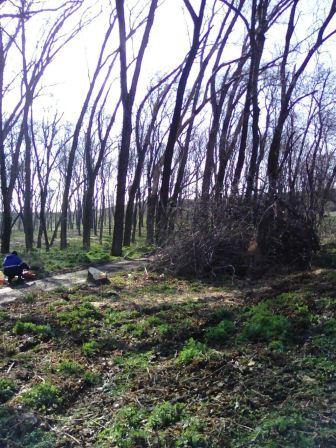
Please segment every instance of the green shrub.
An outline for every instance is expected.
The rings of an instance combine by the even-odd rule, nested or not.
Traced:
[[[47,381],[34,386],[29,390],[25,392],[21,395],[21,401],[27,406],[34,409],[45,410],[52,408],[56,408],[63,403],[63,399],[61,393],[61,391],[58,387]]]
[[[229,320],[226,319],[221,321],[218,325],[211,327],[208,328],[205,335],[206,340],[210,342],[225,342],[225,341],[233,332],[235,327],[233,322]]]
[[[166,428],[181,420],[184,414],[185,406],[179,403],[173,404],[169,402],[164,402],[161,404],[156,406],[152,411],[147,421],[147,426],[153,429],[161,429]]]
[[[13,381],[10,379],[1,378],[0,381],[0,403],[4,403],[13,397],[16,391],[16,387]]]
[[[266,304],[262,304],[256,306],[251,309],[251,315],[248,321],[247,321],[243,330],[243,337],[255,341],[260,341],[283,340],[288,337],[290,326],[289,320],[284,316],[271,313]]]
[[[87,357],[91,357],[97,354],[101,348],[100,343],[94,340],[92,341],[90,341],[83,344],[82,347],[83,354]]]
[[[13,332],[18,335],[31,334],[36,335],[43,338],[48,338],[52,336],[53,332],[51,327],[49,324],[45,325],[38,325],[31,322],[27,322],[17,321],[13,328]]]
[[[189,364],[194,361],[198,361],[204,359],[208,350],[205,344],[194,340],[193,338],[190,338],[186,344],[180,352],[177,358],[177,364]]]

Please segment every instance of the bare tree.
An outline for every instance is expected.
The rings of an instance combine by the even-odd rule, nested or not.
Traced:
[[[132,113],[142,64],[154,20],[156,10],[158,4],[158,0],[151,0],[150,6],[143,35],[141,41],[130,86],[128,89],[128,66],[127,68],[126,30],[124,4],[124,0],[116,0],[117,13],[119,28],[120,52],[120,74],[121,96],[123,111],[123,118],[120,149],[119,152],[117,182],[117,186],[113,240],[111,254],[119,256],[122,254],[123,233],[124,225],[124,212],[125,202],[126,182],[128,167],[130,146],[132,130]]]

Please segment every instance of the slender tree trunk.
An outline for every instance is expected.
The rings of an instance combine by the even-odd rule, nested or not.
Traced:
[[[200,41],[199,41],[203,19],[204,11],[206,0],[202,0],[198,17],[194,11],[192,15],[194,23],[193,39],[191,48],[188,55],[187,59],[180,78],[177,90],[174,110],[169,132],[166,148],[164,155],[164,161],[162,178],[159,202],[157,212],[157,232],[158,242],[161,243],[165,240],[168,221],[168,206],[170,186],[171,170],[174,152],[174,149],[179,129],[184,96],[186,87],[190,72],[198,51]]]
[[[33,238],[34,232],[33,225],[32,202],[32,196],[31,173],[31,139],[29,134],[28,125],[27,123],[24,124],[25,130],[25,142],[26,146],[25,153],[25,182],[24,201],[23,220],[24,224],[25,240],[26,249],[29,253],[33,248]]]
[[[132,222],[134,203],[135,197],[140,184],[143,165],[145,157],[146,151],[141,151],[139,155],[138,161],[135,173],[133,182],[129,190],[129,197],[127,205],[125,219],[124,242],[124,246],[129,246],[131,241],[131,236]]]
[[[82,238],[83,244],[83,248],[86,252],[90,250],[90,244],[91,230],[93,223],[94,212],[93,207],[93,203],[94,187],[90,181],[88,181],[87,189],[84,196],[83,201],[83,240]]]
[[[117,184],[116,202],[115,206],[114,225],[113,235],[112,254],[118,256],[122,255],[123,232],[124,224],[124,214],[125,202],[126,184],[128,167],[129,157],[129,150],[131,138],[132,126],[132,109],[127,101],[124,108],[122,134],[122,140],[119,155],[118,167]]]
[[[11,204],[11,202],[3,191],[2,195],[3,199],[2,226],[1,241],[1,253],[4,254],[9,252],[10,250],[10,244],[12,224],[11,207],[10,202]]]
[[[151,29],[153,25],[155,13],[157,6],[158,0],[152,0],[150,6],[145,29],[141,42],[132,79],[130,90],[128,90],[127,81],[126,33],[124,10],[124,0],[116,0],[117,13],[119,26],[120,52],[120,72],[121,94],[123,109],[123,120],[121,142],[118,163],[117,188],[114,221],[113,242],[112,244],[111,255],[122,256],[122,250],[124,223],[125,197],[130,145],[132,130],[132,111],[143,59],[148,42]]]

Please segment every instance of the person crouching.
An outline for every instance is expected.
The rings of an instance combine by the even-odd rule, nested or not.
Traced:
[[[18,277],[18,281],[21,282],[23,281],[23,276],[22,276],[24,268],[25,269],[29,269],[28,265],[21,260],[16,251],[11,252],[13,253],[7,255],[4,260],[3,265],[3,269],[4,275],[8,277],[8,282],[11,283],[12,279],[16,276]]]

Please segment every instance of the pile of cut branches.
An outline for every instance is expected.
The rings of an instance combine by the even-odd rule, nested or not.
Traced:
[[[245,273],[248,267],[249,261],[247,251],[254,234],[254,229],[249,211],[242,207],[228,205],[220,207],[207,207],[203,205],[195,208],[192,221],[184,222],[175,227],[174,233],[167,243],[158,253],[153,262],[153,266],[155,270],[166,272],[173,275],[191,277],[211,277],[223,274]]]

